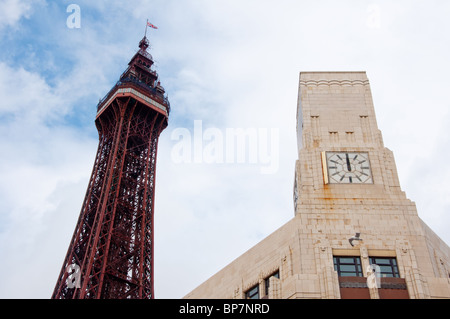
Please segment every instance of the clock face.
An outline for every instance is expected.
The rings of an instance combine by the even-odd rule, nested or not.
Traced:
[[[327,178],[329,183],[352,184],[373,183],[369,158],[368,153],[360,152],[326,152],[326,156]]]

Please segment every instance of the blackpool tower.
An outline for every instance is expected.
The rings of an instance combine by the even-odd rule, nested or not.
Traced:
[[[154,258],[154,202],[157,149],[159,134],[167,127],[170,105],[156,73],[152,68],[154,58],[146,51],[150,44],[145,35],[139,44],[139,49],[116,84],[98,104],[95,122],[99,135],[99,144],[90,180],[77,224],[55,288],[52,297],[56,299],[143,299],[154,298],[153,272]]]

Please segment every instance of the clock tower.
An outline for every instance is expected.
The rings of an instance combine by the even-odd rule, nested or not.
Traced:
[[[423,283],[423,276],[433,277],[437,268],[447,260],[444,277],[449,277],[448,246],[441,243],[437,247],[447,247],[441,253],[429,248],[430,238],[437,238],[418,216],[415,204],[407,198],[400,186],[393,154],[384,144],[381,133],[378,129],[369,82],[365,72],[301,72],[300,77],[297,122],[298,138],[300,142],[299,157],[296,166],[294,189],[295,215],[301,219],[301,224],[310,228],[313,232],[303,231],[302,248],[319,249],[320,255],[314,254],[316,260],[312,263],[303,258],[300,262],[302,268],[309,269],[314,264],[323,270],[330,269],[329,277],[338,274],[339,294],[334,290],[329,291],[330,297],[405,298],[425,298],[430,295],[427,285]],[[360,277],[369,277],[371,266],[379,263],[381,283],[376,289],[371,289]],[[357,241],[347,241],[357,234]],[[408,281],[416,284],[408,286]]]
[[[376,119],[369,82],[365,72],[300,72],[297,121],[298,149],[293,189],[295,217],[186,296],[190,298],[264,298],[397,299],[450,298],[450,249],[419,217],[414,202],[408,199],[400,186],[393,154],[384,144]]]
[[[299,161],[309,165],[296,165],[296,191],[304,200],[313,198],[327,201],[332,199],[349,200],[353,203],[358,198],[367,199],[370,194],[376,199],[396,198],[406,200],[405,194],[401,191],[392,152],[384,146],[381,134],[377,125],[369,83],[365,72],[302,72],[300,78],[298,118],[297,126],[299,146]]]

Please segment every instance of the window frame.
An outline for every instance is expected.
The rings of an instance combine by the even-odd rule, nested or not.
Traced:
[[[280,278],[280,273],[278,269],[277,271],[276,271],[264,279],[265,288],[264,286],[265,297],[269,295],[270,279],[271,277]]]
[[[260,299],[260,289],[259,284],[256,284],[248,289],[245,293],[245,299]],[[251,292],[254,290],[256,290],[256,292],[251,294]]]
[[[333,258],[334,270],[337,271],[339,277],[364,277],[364,274],[362,270],[362,265],[360,256],[333,256]],[[354,271],[346,270],[342,269],[345,267],[348,268],[348,266],[352,266],[354,267]],[[343,262],[343,259],[352,259],[352,262]]]
[[[376,265],[381,268],[380,269],[380,277],[385,278],[400,278],[400,274],[398,264],[396,257],[373,257],[369,256],[369,261],[371,265]],[[387,263],[377,263],[375,262],[377,259],[380,260],[390,261]],[[386,267],[388,267],[391,269],[388,271],[386,271]]]

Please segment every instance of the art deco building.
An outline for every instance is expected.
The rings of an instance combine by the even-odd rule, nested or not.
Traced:
[[[393,154],[383,143],[382,135],[377,126],[369,82],[365,72],[301,72],[298,103],[298,122],[297,126],[299,150],[295,168],[294,195],[295,217],[188,294],[185,298],[372,298],[450,298],[450,249],[418,216],[415,204],[407,198],[400,186]]]

